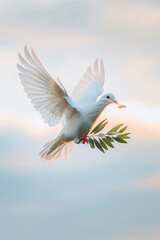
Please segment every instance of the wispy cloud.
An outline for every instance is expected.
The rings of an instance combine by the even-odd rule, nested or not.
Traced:
[[[8,113],[2,115],[0,121],[0,127],[8,129],[8,128],[12,128],[18,131],[22,131],[23,132],[31,135],[32,136],[52,135],[56,135],[60,130],[62,127],[61,123],[54,128],[50,128],[47,124],[44,124],[42,119],[41,119],[40,115],[35,113],[36,114],[30,115],[32,114],[27,115]]]
[[[1,24],[7,27],[11,27],[14,25],[33,28],[32,30],[36,28],[40,30],[43,29],[44,31],[54,29],[54,30],[59,29],[75,29],[80,28],[78,29],[85,28],[88,24],[90,20],[91,10],[92,4],[88,1],[78,1],[68,0],[66,1],[48,1],[47,3],[43,4],[36,1],[17,1],[7,2],[3,3],[3,7],[1,13]]]
[[[157,32],[157,28],[159,28],[160,26],[160,6],[155,5],[150,2],[146,3],[147,2],[138,2],[122,1],[124,2],[117,1],[113,1],[111,2],[106,2],[105,7],[101,8],[101,12],[103,12],[103,14],[101,14],[101,25],[105,25],[107,27],[111,27],[116,30],[125,32],[129,34],[141,35],[154,33],[155,35]]]
[[[159,190],[160,188],[160,172],[153,174],[147,177],[145,177],[135,181],[133,184],[133,188],[131,189],[136,190],[140,190],[138,191],[146,190],[150,191],[151,190]],[[159,158],[160,156],[160,151],[159,153]],[[158,152],[157,155],[158,157]]]

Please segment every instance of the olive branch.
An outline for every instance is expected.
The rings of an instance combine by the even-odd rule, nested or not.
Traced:
[[[107,124],[107,119],[105,119],[99,123],[88,135],[89,143],[92,149],[93,148],[97,147],[100,151],[102,151],[104,154],[105,150],[108,150],[108,147],[113,148],[114,148],[113,144],[115,141],[121,143],[127,143],[126,139],[130,139],[131,138],[127,135],[131,134],[124,131],[127,129],[127,126],[121,128],[123,124],[123,123],[116,126],[109,130],[106,134],[102,133],[100,133],[104,128]]]

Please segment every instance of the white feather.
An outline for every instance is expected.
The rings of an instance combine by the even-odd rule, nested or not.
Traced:
[[[94,68],[93,71],[91,67],[90,66],[84,74],[82,79],[79,81],[72,94],[72,99],[75,100],[75,104],[80,107],[83,107],[91,105],[95,103],[99,95],[100,96],[103,92],[103,88],[105,77],[104,67],[103,64],[102,59],[99,64],[97,59],[94,64]]]
[[[33,49],[32,50],[32,57],[29,52],[26,46],[24,50],[25,54],[26,60],[19,54],[19,58],[22,66],[18,64],[17,66],[20,72],[19,77],[21,78],[22,82],[25,92],[27,92],[27,96],[31,99],[35,109],[39,111],[41,115],[44,120],[44,122],[49,124],[49,126],[55,126],[65,113],[65,117],[68,119],[78,112],[78,111],[60,81],[58,79],[59,84],[49,75],[40,62],[37,57]]]

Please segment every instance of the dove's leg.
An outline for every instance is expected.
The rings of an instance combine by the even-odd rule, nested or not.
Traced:
[[[87,136],[89,132],[87,132],[81,139],[80,137],[79,144],[81,141],[84,145],[86,141],[87,144],[89,141],[87,137]]]

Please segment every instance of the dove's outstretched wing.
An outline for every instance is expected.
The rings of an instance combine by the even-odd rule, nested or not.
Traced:
[[[91,67],[90,66],[84,74],[82,79],[79,81],[72,94],[72,99],[75,100],[76,105],[83,107],[94,104],[99,96],[103,93],[103,88],[105,77],[104,66],[102,60],[101,60],[99,64],[98,59],[97,59],[94,64],[94,66],[93,71]]]
[[[26,60],[19,54],[19,58],[22,65],[16,64],[20,72],[19,76],[20,76],[22,84],[27,95],[31,100],[36,110],[38,110],[45,122],[49,124],[49,126],[54,126],[59,123],[63,115],[68,121],[73,115],[78,113],[78,111],[70,97],[68,95],[60,80],[58,80],[58,83],[51,77],[40,62],[35,53],[33,49],[31,49],[32,57],[29,52],[26,46],[24,49]]]

